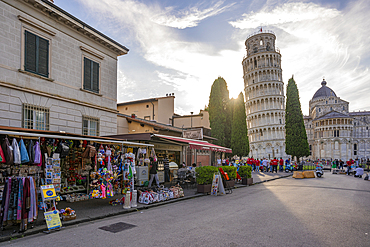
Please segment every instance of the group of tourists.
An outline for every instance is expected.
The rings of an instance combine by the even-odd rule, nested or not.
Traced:
[[[282,158],[278,159],[275,156],[273,159],[269,160],[267,158],[259,159],[255,159],[252,157],[247,159],[246,164],[252,167],[252,171],[255,172],[269,172],[273,173],[273,172],[277,173],[278,171],[278,166],[280,172],[284,171],[284,162],[286,167],[291,165],[290,157],[284,161]]]

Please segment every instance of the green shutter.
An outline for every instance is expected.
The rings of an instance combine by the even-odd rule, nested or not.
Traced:
[[[48,77],[49,73],[48,72],[49,45],[49,41],[33,34],[25,30],[25,59],[24,70],[31,72]]]
[[[84,59],[84,89],[89,90],[91,90],[91,61],[89,59],[85,58]]]
[[[49,45],[49,41],[45,39],[38,37],[39,41],[38,58],[38,73],[45,76],[48,76],[48,59],[49,53],[48,55]]]
[[[36,35],[33,34],[27,31],[25,33],[25,66],[24,70],[32,72],[36,72]]]
[[[84,88],[85,90],[89,90],[93,92],[99,93],[99,63],[97,63],[87,58],[84,58]]]
[[[92,62],[93,66],[93,70],[92,87],[92,91],[97,92],[95,93],[99,93],[99,64],[95,62]]]

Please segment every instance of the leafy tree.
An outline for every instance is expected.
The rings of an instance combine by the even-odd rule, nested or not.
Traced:
[[[210,124],[212,136],[218,139],[215,142],[215,144],[228,147],[227,145],[229,142],[228,137],[230,140],[230,126],[231,125],[227,126],[229,114],[228,115],[227,110],[229,99],[229,93],[226,82],[222,77],[218,77],[214,82],[211,88],[211,91],[209,99],[209,103],[208,107],[209,111]]]
[[[243,93],[241,92],[238,96],[238,98],[234,101],[234,105],[232,123],[231,146],[231,147],[233,151],[233,155],[243,156],[247,156],[249,152],[249,142],[247,132],[246,115],[244,97]]]
[[[295,156],[299,159],[300,158],[309,155],[309,144],[308,144],[306,132],[304,124],[303,115],[301,110],[301,106],[299,98],[299,94],[297,86],[293,78],[293,76],[288,82],[286,94],[287,95],[285,115],[285,128],[286,136],[285,141],[286,149],[286,153],[290,155]]]

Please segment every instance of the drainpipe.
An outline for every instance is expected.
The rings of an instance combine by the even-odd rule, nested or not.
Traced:
[[[155,117],[154,110],[154,105],[152,101],[149,102],[152,104],[153,108],[153,115],[152,120],[154,120],[154,115]]]

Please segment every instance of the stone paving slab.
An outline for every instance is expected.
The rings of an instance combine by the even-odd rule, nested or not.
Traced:
[[[122,195],[117,195],[111,198],[103,200],[104,199],[94,199],[70,203],[68,202],[62,201],[58,203],[58,209],[69,207],[76,211],[77,217],[75,220],[67,221],[62,222],[63,227],[79,224],[85,222],[128,213],[140,210],[143,210],[164,205],[207,195],[208,194],[196,193],[196,187],[190,188],[185,187],[184,192],[185,196],[181,198],[173,199],[167,201],[154,203],[147,205],[138,203],[138,208],[124,209],[122,205],[117,205],[115,206],[109,205],[109,200],[118,199],[122,197]],[[34,227],[22,233],[18,233],[18,225],[5,227],[3,231],[0,232],[0,242],[8,241],[14,239],[39,233],[47,230],[46,225],[43,219],[43,212],[39,210],[38,220],[34,223]],[[284,172],[272,174],[268,172],[265,173],[261,172],[256,173],[252,172],[253,182],[257,184],[293,175],[290,173],[286,173]],[[235,187],[236,188],[248,187],[236,182]]]

